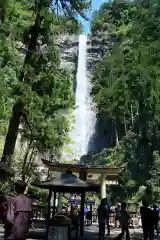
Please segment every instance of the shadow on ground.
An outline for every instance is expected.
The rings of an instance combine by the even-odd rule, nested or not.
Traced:
[[[45,231],[46,233],[44,222],[42,223],[43,222],[38,223],[38,221],[34,226],[34,228],[31,228],[28,235],[28,240],[35,239],[45,239]],[[83,240],[98,240],[98,225],[92,225],[94,226],[86,227],[85,226],[85,231]],[[142,230],[137,228],[138,229],[130,229],[130,231],[131,239],[138,240],[143,240]],[[120,231],[119,229],[111,228],[111,236],[109,237],[106,236],[106,240],[112,239],[120,233]],[[0,225],[0,240],[3,239],[3,234],[4,230],[2,225]],[[156,240],[160,239],[160,236],[159,238],[155,238],[155,240]]]
[[[87,227],[85,229],[84,236],[83,240],[98,240],[98,227],[97,225],[93,225],[95,226]],[[28,237],[32,239],[44,239],[45,235],[45,229],[35,228],[37,229],[31,229]],[[138,229],[135,230],[133,229],[130,230],[131,239],[143,240],[142,231]],[[105,240],[109,239],[112,239],[120,233],[120,230],[118,229],[113,228],[112,230],[111,228],[111,233],[110,237],[106,236]],[[81,239],[80,237],[79,239]]]

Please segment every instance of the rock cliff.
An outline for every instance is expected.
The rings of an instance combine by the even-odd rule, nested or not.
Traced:
[[[58,40],[58,45],[60,49],[61,65],[62,68],[65,68],[71,72],[71,74],[73,82],[73,92],[75,92],[76,88],[76,74],[77,70],[78,56],[78,36],[76,35],[64,35],[66,36],[61,36]]]
[[[97,119],[95,127],[95,133],[90,140],[89,149],[88,148],[88,153],[97,153],[101,151],[111,145],[112,140],[111,137],[111,133],[112,129],[110,129],[110,125],[109,121],[104,114],[97,114]],[[103,35],[100,32],[95,35],[97,36],[91,35],[88,36],[88,71],[90,72],[90,76],[92,79],[92,73],[91,75],[92,69],[94,64],[102,58],[107,51],[109,55],[109,51],[111,46],[111,42],[109,38]]]

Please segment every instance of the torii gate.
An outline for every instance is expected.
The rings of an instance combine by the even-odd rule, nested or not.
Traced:
[[[111,177],[111,178],[116,180],[121,170],[120,168],[112,166],[96,166],[98,167],[92,166],[87,166],[79,164],[67,164],[51,162],[47,160],[43,159],[42,160],[43,164],[51,171],[60,172],[65,172],[70,171],[73,173],[79,173],[79,178],[83,180],[83,181],[87,181],[87,176],[89,173],[92,174],[100,174],[100,184],[101,194],[101,198],[106,198],[106,185],[109,185],[110,182],[107,179],[106,181],[106,177]],[[113,181],[113,185],[115,183],[116,185],[116,181]]]

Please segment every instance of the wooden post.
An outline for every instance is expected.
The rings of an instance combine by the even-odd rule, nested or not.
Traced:
[[[48,203],[48,214],[47,219],[51,219],[50,218],[51,210],[50,212],[51,204],[52,191],[53,190],[49,189]]]
[[[80,221],[80,236],[83,237],[84,235],[84,211],[85,197],[85,191],[83,191],[81,195],[81,206]]]
[[[85,199],[85,192],[84,189],[81,195],[81,206],[80,221],[80,236],[83,237],[84,235],[84,215]],[[84,181],[88,180],[87,179],[87,173],[84,169],[80,172],[79,177],[80,179]]]
[[[101,199],[106,198],[106,187],[105,178],[105,174],[101,174],[101,184],[100,182],[101,186]]]
[[[93,217],[92,213],[93,215],[92,210],[92,203],[90,206],[91,218],[91,224],[92,226],[92,222]]]
[[[79,178],[84,181],[88,180],[87,179],[87,172],[84,170],[82,170],[79,174]]]
[[[56,205],[55,207],[56,203],[56,191],[54,191],[54,195],[53,204],[53,217],[55,215],[56,211]]]
[[[53,190],[49,189],[48,202],[48,211],[46,225],[46,240],[48,240],[49,224],[48,226],[49,222],[48,224],[50,217],[50,213],[51,203],[52,191]]]

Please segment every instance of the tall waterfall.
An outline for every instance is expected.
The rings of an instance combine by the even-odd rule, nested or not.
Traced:
[[[76,90],[76,94],[75,98],[76,102],[75,117],[75,121],[73,129],[69,134],[69,135],[73,142],[73,144],[71,144],[71,148],[72,156],[69,156],[69,159],[74,159],[79,160],[81,156],[87,154],[88,152],[89,142],[91,138],[94,133],[96,120],[95,111],[95,107],[93,103],[92,104],[92,99],[90,95],[91,89],[91,83],[89,77],[87,77],[87,36],[85,35],[80,35],[79,38],[79,44],[78,53],[79,51],[78,60],[78,68],[76,78],[76,84],[77,82]]]

